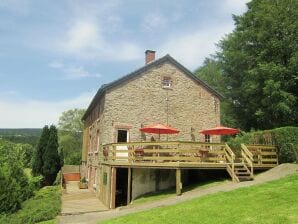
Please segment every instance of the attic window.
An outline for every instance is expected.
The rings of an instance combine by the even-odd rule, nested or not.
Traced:
[[[163,76],[162,83],[162,88],[172,88],[172,78],[170,77],[165,76],[164,78]]]

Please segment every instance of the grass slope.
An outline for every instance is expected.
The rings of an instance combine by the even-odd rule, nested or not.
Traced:
[[[176,223],[195,223],[206,224],[214,223],[218,224],[227,223],[235,223],[248,224],[255,223],[262,224],[293,223],[298,223],[298,174],[294,174],[282,179],[268,183],[245,188],[238,189],[230,192],[223,192],[195,199],[172,206],[158,208],[143,212],[125,216],[115,219],[106,221],[100,223],[109,223],[113,224],[128,223],[140,224],[149,223],[147,224],[167,223],[171,224]]]
[[[172,189],[161,190],[161,191],[150,193],[145,194],[139,197],[132,202],[134,204],[139,204],[146,203],[154,201],[176,196],[176,188],[172,188]],[[210,181],[200,182],[200,183],[187,186],[186,185],[183,189],[183,191],[187,192],[193,190],[204,189],[209,187],[218,185],[228,181],[223,179],[224,180]]]

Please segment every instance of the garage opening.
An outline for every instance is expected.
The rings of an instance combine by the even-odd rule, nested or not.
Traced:
[[[128,184],[128,169],[126,168],[117,168],[116,181],[116,194],[115,205],[116,207],[128,205],[127,204]]]

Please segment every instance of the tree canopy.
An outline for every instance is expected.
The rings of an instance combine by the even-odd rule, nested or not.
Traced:
[[[61,161],[58,150],[59,145],[58,144],[58,139],[57,130],[55,126],[51,124],[49,131],[49,135],[48,142],[45,149],[43,156],[43,162],[42,173],[45,178],[45,185],[52,185],[54,182],[56,178],[57,173],[58,173],[61,167]]]
[[[35,176],[41,175],[43,173],[42,168],[44,164],[43,163],[43,156],[47,146],[49,139],[50,131],[47,125],[43,127],[42,133],[40,139],[39,138],[38,144],[36,148],[32,162],[32,174]]]
[[[270,1],[266,0],[253,0],[247,4],[248,10],[243,15],[237,16],[233,16],[235,23],[235,28],[233,32],[228,35],[218,44],[219,50],[215,57],[216,65],[214,66],[212,61],[207,63],[200,69],[203,74],[212,64],[216,74],[220,74],[216,79],[210,82],[215,88],[219,85],[223,85],[223,88],[217,89],[225,95],[233,116],[242,129],[246,130],[255,129],[268,129],[281,126],[294,125],[298,123],[297,85],[298,75],[298,1],[290,0],[274,0]]]
[[[71,109],[63,112],[59,119],[58,131],[60,151],[63,150],[64,162],[65,164],[74,165],[81,165],[81,156],[83,133],[83,123],[81,119],[86,110],[77,108]]]
[[[61,116],[59,117],[59,121],[58,126],[59,130],[63,131],[80,132],[83,130],[83,123],[81,120],[82,117],[86,110],[82,109],[75,108],[75,109],[68,110],[63,112]]]

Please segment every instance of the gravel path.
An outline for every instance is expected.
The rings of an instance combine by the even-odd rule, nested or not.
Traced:
[[[298,172],[298,164],[282,164],[256,176],[254,180],[245,182],[238,183],[226,182],[222,184],[207,188],[203,189],[195,189],[191,191],[183,193],[181,196],[174,196],[157,201],[142,204],[132,205],[122,207],[112,210],[76,215],[62,216],[58,217],[59,223],[64,224],[72,223],[73,224],[94,224],[101,221],[125,215],[137,212],[144,211],[154,208],[167,206],[176,204],[177,203],[193,199],[194,198],[201,197],[210,194],[221,192],[231,191],[238,188],[250,186],[267,182],[279,179],[293,173]]]

